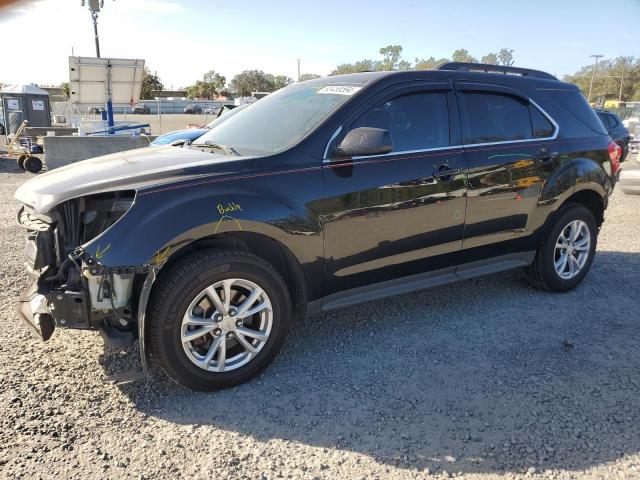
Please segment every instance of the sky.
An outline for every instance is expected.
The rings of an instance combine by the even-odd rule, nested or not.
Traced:
[[[601,54],[608,58],[619,56],[640,56],[640,0],[454,0],[393,1],[387,0],[327,0],[306,3],[301,0],[186,0],[105,0],[99,19],[100,48],[103,57],[145,59],[147,67],[158,73],[166,88],[178,88],[192,84],[210,70],[215,70],[230,79],[242,70],[255,69],[296,78],[299,57],[302,73],[328,74],[336,65],[366,58],[379,59],[379,48],[391,44],[402,44],[404,59],[450,57],[455,49],[464,48],[477,58],[505,47],[513,49],[517,66],[541,69],[558,76],[574,73],[582,66],[592,62],[590,54]],[[6,83],[36,83],[42,85],[56,85],[68,80],[68,59],[69,55],[95,56],[93,28],[88,7],[82,7],[79,0],[22,0],[0,10],[0,30],[4,44],[5,59],[0,65],[0,81]]]

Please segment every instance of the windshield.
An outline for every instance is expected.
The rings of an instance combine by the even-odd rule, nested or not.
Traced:
[[[360,86],[327,84],[322,82],[311,82],[313,83],[291,85],[271,94],[252,104],[224,122],[214,127],[193,144],[195,146],[207,144],[220,144],[232,148],[242,154],[273,154],[284,150],[296,144],[327,118],[359,90]]]
[[[217,118],[208,124],[207,123],[207,128],[211,129],[232,117],[250,105],[248,104],[243,104],[225,112],[224,112]]]

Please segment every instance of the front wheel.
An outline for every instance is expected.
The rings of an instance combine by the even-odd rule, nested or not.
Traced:
[[[289,328],[291,315],[291,303],[284,281],[272,266],[260,258],[240,251],[222,250],[204,250],[191,255],[163,272],[150,297],[149,336],[149,348],[152,356],[172,379],[185,386],[196,390],[207,391],[230,387],[246,381],[258,374],[273,360],[281,347]]]
[[[555,220],[547,230],[541,242],[533,264],[527,268],[528,278],[532,286],[545,290],[560,292],[564,292],[572,289],[584,279],[590,268],[595,254],[598,231],[597,223],[592,212],[581,204],[567,204],[560,209],[555,216]]]

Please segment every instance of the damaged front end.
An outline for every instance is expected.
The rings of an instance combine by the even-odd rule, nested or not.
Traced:
[[[33,280],[20,299],[19,314],[32,331],[45,341],[49,339],[57,327],[100,330],[108,344],[124,343],[136,336],[135,321],[135,293],[143,281],[147,271],[145,266],[116,268],[103,266],[99,260],[109,247],[90,255],[82,246],[99,236],[117,222],[132,207],[136,194],[134,190],[95,194],[64,201],[45,214],[37,213],[28,205],[23,205],[18,214],[18,223],[27,230],[26,255],[25,267]]]

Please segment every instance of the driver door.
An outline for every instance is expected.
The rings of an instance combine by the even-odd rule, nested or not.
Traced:
[[[340,131],[329,147],[323,170],[325,197],[322,219],[325,237],[325,295],[330,295],[378,283],[404,279],[417,274],[452,275],[461,251],[465,217],[466,169],[464,152],[460,145],[460,132],[457,107],[451,86],[446,83],[386,89],[356,111],[344,122]],[[382,128],[389,131],[394,146],[390,153],[343,159],[331,159],[331,153],[348,131],[360,127]]]

